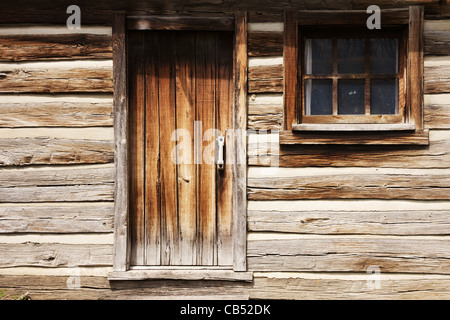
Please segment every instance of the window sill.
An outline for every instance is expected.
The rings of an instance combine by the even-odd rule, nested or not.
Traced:
[[[231,281],[253,282],[253,272],[239,272],[228,269],[204,269],[206,268],[199,269],[194,267],[192,268],[169,269],[156,267],[156,268],[128,270],[129,271],[113,271],[108,274],[108,280],[112,281],[133,280],[208,280]]]
[[[322,124],[304,123],[302,124],[297,124],[292,126],[292,131],[314,131],[331,132],[350,132],[373,131],[415,131],[415,125],[413,124],[402,123],[396,124]]]
[[[298,125],[296,125],[296,130],[288,131],[280,131],[279,140],[280,145],[325,145],[330,144],[353,145],[429,145],[429,130],[420,131],[400,130],[364,130],[358,131],[354,130],[317,130],[313,131],[309,130],[298,131]],[[322,129],[324,125],[320,125]]]

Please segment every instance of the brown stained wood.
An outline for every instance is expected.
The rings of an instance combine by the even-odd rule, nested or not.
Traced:
[[[218,265],[233,265],[233,169],[232,165],[234,155],[233,144],[232,127],[234,86],[232,81],[233,79],[233,39],[231,34],[218,34],[216,45],[216,93],[216,127],[225,139],[224,155],[225,169],[216,173],[216,183],[217,193],[216,197],[217,205],[217,247]]]
[[[36,138],[6,138],[0,139],[0,149],[3,150],[0,156],[0,166],[19,166],[39,164],[79,164],[112,163],[114,158],[114,146],[112,141],[84,140],[38,137]]]
[[[59,234],[74,233],[113,233],[113,225],[114,207],[111,205],[85,205],[79,206],[71,204],[70,206],[66,205],[52,206],[33,206],[28,204],[23,206],[0,206],[0,233],[55,233]]]
[[[382,273],[398,272],[403,273],[423,273],[450,274],[449,250],[447,240],[441,238],[417,239],[405,237],[386,238],[382,237],[356,237],[350,238],[342,236],[337,237],[323,236],[310,237],[306,236],[300,236],[290,239],[264,239],[248,241],[248,258],[249,270],[254,271],[291,272],[366,272],[369,266],[377,266]]]
[[[429,94],[438,93],[450,93],[450,66],[426,66],[424,69],[424,87],[425,93]]]
[[[267,166],[274,161],[278,161],[280,167],[303,167],[314,166],[325,167],[329,166],[334,167],[384,167],[407,168],[448,168],[450,161],[450,144],[448,140],[444,139],[430,140],[430,146],[347,146],[343,145],[329,146],[300,146],[280,146],[279,150],[273,150],[268,154],[267,161],[261,161],[260,159],[258,148],[255,144],[249,144],[248,159],[249,165],[258,165]]]
[[[215,31],[234,31],[234,17],[230,16],[213,16],[211,15],[199,17],[189,16],[169,16],[147,15],[145,16],[131,16],[127,17],[127,28],[131,30],[173,30],[202,31],[206,30]]]
[[[248,178],[248,200],[282,200],[305,199],[401,199],[424,200],[450,200],[450,177],[444,175],[434,176],[402,175],[355,175],[351,176],[335,175],[330,176],[312,176],[283,178],[279,177],[275,178]]]
[[[411,110],[410,113],[418,131],[423,130],[423,103],[424,83],[423,78],[424,74],[423,69],[423,38],[424,16],[424,8],[420,6],[411,6],[409,9],[409,32],[407,60],[407,68],[408,72],[407,83],[407,101],[410,105]],[[429,91],[425,88],[425,92]]]
[[[167,53],[175,51],[175,33],[170,33],[159,36],[158,40],[159,44],[158,48],[159,70],[159,100],[160,144],[160,153],[161,169],[160,173],[161,187],[161,265],[176,265],[180,263],[179,231],[177,188],[177,166],[175,162],[176,156],[173,152],[176,142],[172,138],[173,133],[176,129],[176,117],[175,84],[173,57]]]
[[[246,218],[247,204],[246,192],[247,170],[247,141],[246,137],[247,121],[247,94],[248,48],[249,42],[247,30],[247,12],[237,12],[235,15],[235,40],[234,55],[235,59],[234,68],[234,82],[235,86],[234,91],[234,146],[235,160],[233,168],[233,267],[234,271],[247,271],[247,266],[246,252],[247,250]]]
[[[248,105],[248,128],[258,130],[267,130],[276,129],[281,130],[283,122],[283,108],[281,105],[263,104],[255,104],[250,101]]]
[[[391,131],[365,132],[354,130],[354,132],[336,131],[331,130],[327,131],[323,130],[324,128],[315,132],[303,132],[281,131],[279,139],[281,145],[307,145],[322,144],[359,145],[429,145],[429,133],[427,130],[418,132],[404,131],[406,132],[398,131],[399,132]]]
[[[283,32],[248,32],[248,57],[265,56],[279,56],[283,55]]]
[[[278,232],[287,233],[310,234],[371,235],[445,235],[450,234],[450,220],[448,211],[341,211],[264,211],[248,210],[248,231],[263,232]]]
[[[179,205],[178,209],[179,223],[179,240],[181,265],[195,265],[197,254],[197,231],[196,178],[196,168],[194,162],[194,124],[196,113],[196,72],[195,68],[196,54],[196,32],[187,32],[177,38],[177,47],[175,60],[176,76],[176,110],[177,122],[176,126],[177,130],[177,173],[178,197]]]
[[[445,56],[449,55],[450,31],[424,31],[424,55],[434,56],[439,55]]]
[[[274,13],[260,12],[250,11],[252,12],[248,12],[248,22],[251,23],[255,23],[274,22],[283,22],[284,17],[282,13]]]
[[[216,188],[215,171],[216,171],[214,158],[215,152],[215,100],[216,94],[214,82],[216,69],[215,61],[216,51],[216,39],[215,34],[197,34],[196,60],[197,120],[201,122],[202,127],[201,131],[202,143],[202,161],[197,170],[197,184],[198,240],[198,248],[197,265],[213,265],[217,264],[217,253],[215,249],[217,244],[216,215]]]
[[[127,72],[127,51],[125,21],[125,13],[115,13],[113,17],[112,34],[113,62],[114,94],[114,139],[113,151],[116,176],[114,195],[115,206],[114,211],[114,248],[113,271],[126,271],[129,265],[130,249],[130,239],[128,230],[129,220],[129,209],[128,205],[129,197],[128,164],[128,142],[127,138],[128,124]]]
[[[160,197],[161,193],[160,170],[161,165],[160,160],[160,132],[159,101],[158,60],[158,52],[156,49],[158,45],[158,38],[156,33],[150,33],[145,35],[146,50],[145,67],[145,81],[146,85],[145,96],[145,120],[146,124],[145,161],[145,256],[145,264],[150,265],[159,265],[161,262],[160,223],[161,201]]]
[[[41,243],[28,242],[26,243],[16,243],[0,244],[0,249],[2,253],[2,257],[0,260],[0,268],[29,267],[49,267],[53,268],[82,267],[94,267],[111,266],[113,255],[113,246],[108,244],[75,244],[53,243]]]
[[[248,72],[248,93],[283,93],[283,65],[271,65],[269,66],[263,66],[249,67]]]
[[[0,103],[0,127],[7,128],[34,127],[78,127],[113,126],[113,112],[112,103],[84,102],[49,102],[35,103],[29,102],[21,104],[19,96],[17,103]]]
[[[284,48],[283,59],[284,81],[283,95],[284,103],[284,129],[291,130],[293,124],[297,123],[299,119],[297,108],[299,95],[298,72],[299,69],[298,64],[298,57],[299,53],[298,44],[298,38],[299,32],[298,28],[299,22],[298,11],[293,9],[285,10],[284,37]]]
[[[128,84],[129,108],[129,115],[128,134],[130,138],[129,143],[129,158],[130,192],[129,209],[131,244],[132,248],[130,260],[130,265],[143,265],[145,257],[145,208],[144,204],[145,198],[145,178],[144,174],[145,156],[145,132],[146,128],[145,119],[145,90],[146,86],[144,68],[145,50],[144,33],[129,33],[128,45],[128,64],[129,80]]]
[[[0,36],[0,61],[4,62],[13,61],[34,61],[79,59],[112,59],[111,36],[105,35],[85,34],[43,35],[35,34],[33,35],[6,35]]]
[[[105,67],[94,69],[83,67],[68,67],[58,68],[56,64],[54,68],[29,68],[18,65],[13,65],[9,66],[6,64],[0,68],[0,93],[58,93],[91,92],[100,92],[109,93],[113,92],[113,79],[111,67]]]

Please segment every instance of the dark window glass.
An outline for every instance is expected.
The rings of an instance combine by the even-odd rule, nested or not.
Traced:
[[[370,72],[374,74],[396,74],[398,69],[398,40],[393,38],[377,38],[370,40]]]
[[[305,70],[304,70],[306,74],[331,74],[333,66],[333,56],[332,39],[307,39],[305,42]]]
[[[371,114],[398,114],[398,83],[397,79],[372,79],[370,87],[371,87],[370,94],[371,110]]]
[[[350,74],[365,73],[365,39],[338,39],[337,43],[338,59],[338,73],[343,74]]]
[[[305,81],[305,99],[306,115],[332,115],[332,80],[312,80],[310,79]]]
[[[338,81],[338,114],[344,115],[359,114],[365,114],[365,80],[342,80],[342,79]]]

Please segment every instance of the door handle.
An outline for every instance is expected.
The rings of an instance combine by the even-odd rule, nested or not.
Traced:
[[[218,170],[224,170],[224,150],[225,140],[224,136],[221,136],[217,138],[217,152],[216,165]]]

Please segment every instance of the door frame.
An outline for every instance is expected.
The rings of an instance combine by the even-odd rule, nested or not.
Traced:
[[[114,242],[113,271],[108,276],[109,280],[171,279],[252,281],[253,273],[247,271],[246,255],[247,247],[247,232],[246,228],[247,212],[247,198],[246,194],[247,182],[246,138],[247,120],[247,12],[237,12],[233,15],[201,16],[161,15],[127,16],[125,12],[115,12],[113,16],[112,33],[114,96],[114,127],[115,153],[114,157],[116,173],[115,179],[114,210]],[[223,269],[216,267],[199,266],[187,267],[172,267],[162,266],[154,267],[130,268],[130,261],[131,245],[129,228],[128,137],[128,116],[127,45],[127,30],[181,30],[204,31],[234,31],[233,66],[234,100],[233,105],[233,129],[234,134],[233,153],[234,162],[233,169],[233,268]]]

